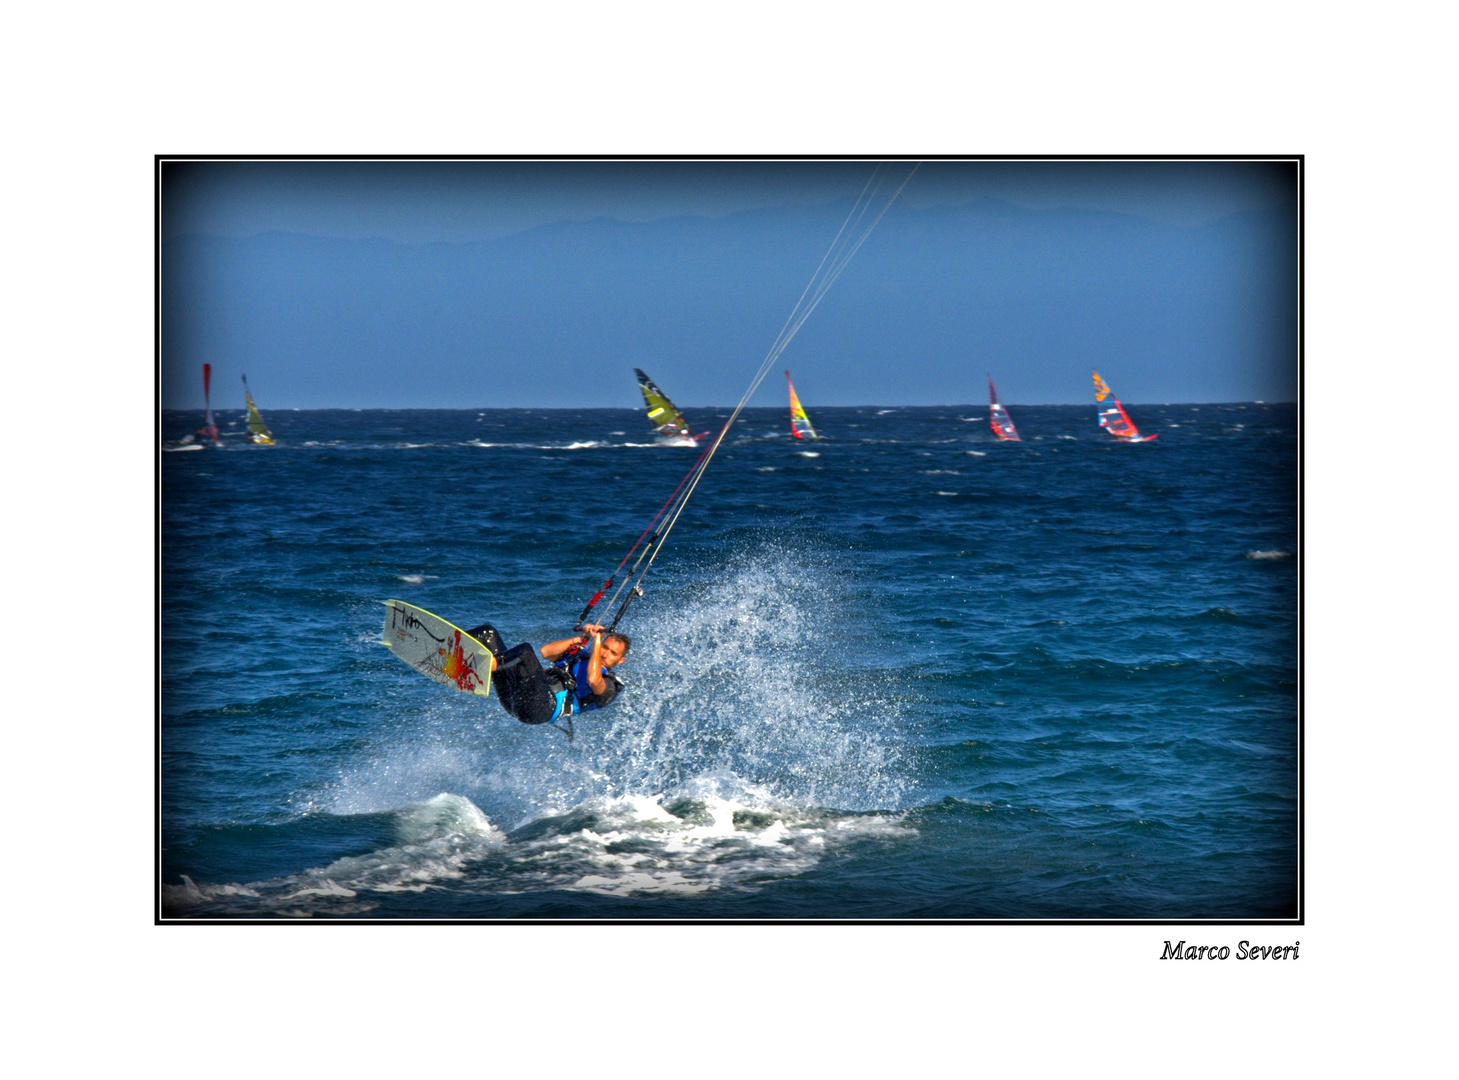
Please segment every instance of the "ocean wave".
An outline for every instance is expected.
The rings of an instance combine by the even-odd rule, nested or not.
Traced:
[[[498,448],[532,450],[576,450],[608,447],[615,444],[597,440],[588,440],[574,441],[567,444],[553,443],[526,443],[522,442],[502,443],[485,442],[478,439],[469,441],[460,445],[481,448]],[[637,445],[652,445],[650,444],[621,444],[630,446]]]
[[[513,856],[535,865],[541,887],[616,896],[668,895],[691,896],[731,889],[754,890],[770,880],[798,876],[850,844],[867,839],[905,839],[915,834],[899,815],[851,815],[782,802],[743,784],[733,795],[713,790],[714,782],[706,781],[675,798],[635,796],[595,800],[555,819],[534,823],[533,839],[523,841]],[[511,866],[501,867],[501,883],[514,876]]]
[[[1273,550],[1253,550],[1246,553],[1246,558],[1256,560],[1277,560],[1291,557],[1291,553],[1286,551],[1271,549]]]
[[[464,878],[468,867],[505,842],[505,837],[469,799],[446,792],[423,802],[403,808],[394,817],[398,843],[363,854],[344,857],[325,866],[260,882],[212,884],[196,882],[184,874],[182,884],[163,884],[162,905],[164,914],[190,916],[250,914],[295,917],[325,912],[340,915],[366,915],[378,905],[370,893],[423,892],[446,881]]]
[[[617,898],[667,896],[689,898],[732,890],[755,891],[771,881],[797,876],[860,842],[903,842],[917,835],[903,813],[852,814],[794,805],[727,777],[704,778],[675,795],[596,797],[559,811],[543,813],[506,834],[467,798],[447,792],[394,813],[397,843],[282,877],[247,883],[200,883],[183,874],[181,884],[163,884],[163,913],[173,917],[367,915],[385,905],[400,907],[399,895],[447,890],[457,899],[469,897],[479,917],[492,917],[492,899],[553,892],[586,893]]]

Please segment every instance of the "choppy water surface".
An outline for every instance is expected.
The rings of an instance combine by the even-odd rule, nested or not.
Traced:
[[[806,404],[826,440],[794,442],[783,410],[751,410],[720,451],[624,625],[635,638],[619,703],[579,720],[577,740],[512,721],[497,704],[437,687],[381,648],[382,599],[397,596],[466,626],[489,618],[510,641],[558,638],[697,457],[695,450],[654,445],[638,411],[265,411],[280,445],[162,454],[162,912],[177,918],[1292,918],[1298,913],[1297,410],[1275,405],[1128,406],[1153,444],[1117,445],[1094,426],[1094,407],[1009,407],[1025,442],[997,444],[981,407],[822,409]],[[163,414],[167,441],[199,426],[200,415]],[[701,429],[718,425],[725,412],[688,410]]]

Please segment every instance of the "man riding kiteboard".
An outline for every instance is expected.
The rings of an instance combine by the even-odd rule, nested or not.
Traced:
[[[612,702],[624,684],[609,670],[622,662],[632,644],[628,636],[618,632],[607,632],[599,624],[583,624],[584,634],[550,642],[541,647],[541,657],[549,666],[544,668],[531,644],[524,642],[507,650],[497,630],[489,624],[482,624],[466,632],[488,649],[497,661],[491,682],[505,710],[521,722],[532,725],[553,722],[577,712],[603,708]]]

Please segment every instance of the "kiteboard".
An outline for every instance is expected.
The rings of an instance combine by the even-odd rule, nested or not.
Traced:
[[[402,661],[438,683],[480,696],[489,696],[495,659],[487,648],[455,625],[419,607],[397,600],[386,600],[383,643]]]

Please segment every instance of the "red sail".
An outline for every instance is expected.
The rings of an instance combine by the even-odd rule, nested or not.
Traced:
[[[205,426],[197,433],[211,440],[214,445],[221,448],[221,443],[218,429],[212,417],[210,405],[210,364],[203,364],[205,396]]]
[[[1093,375],[1097,406],[1108,398],[1108,403],[1097,408],[1099,425],[1118,441],[1137,442],[1151,441],[1158,437],[1158,433],[1142,437],[1139,432],[1106,382],[1094,371]]]
[[[990,425],[995,436],[1002,441],[1021,441],[1016,428],[1006,410],[999,401],[990,375],[988,379],[989,384],[990,414]]]

